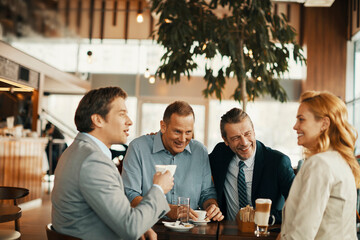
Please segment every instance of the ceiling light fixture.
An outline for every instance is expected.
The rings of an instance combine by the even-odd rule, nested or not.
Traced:
[[[3,82],[12,86],[8,87],[0,87],[0,91],[20,92],[30,92],[34,91],[34,88],[12,81],[6,79],[0,78],[0,82]]]
[[[156,83],[155,82],[155,77],[153,76],[152,75],[149,79],[149,83],[152,84]]]
[[[88,55],[87,61],[90,65],[93,61],[92,53],[93,54],[91,50],[87,51],[87,57]]]
[[[304,4],[305,7],[331,7],[334,1],[335,0],[306,0]]]
[[[144,19],[143,16],[142,2],[143,1],[139,0],[138,5],[138,11],[136,19],[138,23],[142,23]]]
[[[150,77],[150,73],[148,68],[146,68],[144,75],[145,78],[149,78]]]

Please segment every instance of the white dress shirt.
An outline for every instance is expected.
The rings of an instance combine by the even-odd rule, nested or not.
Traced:
[[[239,162],[244,161],[245,165],[243,168],[245,176],[245,180],[247,188],[247,197],[249,205],[252,205],[251,200],[251,194],[253,174],[255,156],[256,150],[255,150],[253,155],[247,160],[242,160],[235,154],[229,165],[228,171],[226,177],[224,185],[225,188],[224,191],[226,199],[228,219],[231,220],[235,220],[236,215],[240,209],[239,205],[238,192],[237,181],[239,169]]]

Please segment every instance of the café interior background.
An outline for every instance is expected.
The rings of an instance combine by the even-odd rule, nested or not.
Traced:
[[[239,103],[231,100],[230,96],[234,87],[234,81],[227,81],[224,98],[221,102],[214,98],[205,99],[201,92],[205,87],[202,77],[205,69],[200,68],[193,72],[189,82],[185,77],[179,84],[169,85],[161,80],[152,77],[160,63],[163,49],[149,36],[156,26],[156,16],[151,15],[147,1],[107,0],[85,0],[79,1],[57,0],[33,0],[30,8],[26,8],[26,0],[0,0],[0,105],[0,127],[6,128],[6,117],[15,116],[15,125],[20,124],[40,134],[47,121],[51,121],[65,133],[66,141],[70,144],[76,133],[73,119],[78,102],[86,91],[95,88],[107,86],[119,86],[126,90],[129,95],[127,102],[129,114],[134,123],[131,128],[129,141],[143,134],[158,131],[164,109],[170,102],[181,99],[189,102],[193,107],[196,115],[195,130],[195,138],[205,144],[210,153],[217,142],[222,141],[219,128],[220,117],[232,107],[242,107]],[[303,156],[301,148],[297,146],[297,135],[293,129],[300,93],[306,90],[329,90],[346,101],[349,113],[350,122],[360,131],[360,57],[359,12],[359,1],[355,0],[344,1],[335,0],[330,7],[304,7],[304,1],[274,1],[277,11],[287,15],[290,23],[298,33],[297,40],[303,46],[308,62],[307,67],[290,62],[290,71],[281,79],[281,83],[286,90],[289,97],[288,103],[281,103],[264,96],[249,103],[247,110],[254,123],[256,138],[269,146],[285,153],[290,157],[294,167]],[[3,81],[6,69],[10,64],[28,77],[34,76],[38,79],[32,91],[14,91],[11,82]],[[224,59],[217,58],[208,63],[215,66]],[[142,23],[136,20],[140,11],[144,17]],[[207,59],[197,58],[197,63],[204,63]],[[360,145],[358,140],[356,154],[360,154]],[[13,83],[21,82],[22,79],[14,79]]]

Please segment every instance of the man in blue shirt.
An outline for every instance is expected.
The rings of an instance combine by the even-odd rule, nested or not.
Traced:
[[[154,165],[177,165],[174,177],[174,186],[172,190],[165,195],[171,209],[167,216],[173,219],[177,219],[177,201],[178,197],[190,197],[190,218],[197,220],[197,214],[192,210],[200,208],[207,210],[207,218],[219,221],[223,219],[223,215],[219,209],[216,199],[216,194],[214,186],[211,179],[211,173],[207,150],[205,146],[199,142],[193,139],[193,130],[195,118],[193,110],[188,103],[181,101],[176,101],[168,106],[164,113],[163,119],[160,123],[161,129],[156,135],[145,135],[138,138],[131,142],[124,160],[122,177],[124,182],[125,192],[133,207],[137,206],[141,201],[143,197],[149,190],[152,184],[151,180],[156,171]]]

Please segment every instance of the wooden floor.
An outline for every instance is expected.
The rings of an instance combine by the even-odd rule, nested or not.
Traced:
[[[46,235],[45,226],[51,222],[51,205],[50,194],[45,192],[46,187],[45,186],[42,195],[42,206],[40,207],[27,210],[23,210],[22,215],[20,219],[20,231],[22,236],[21,239],[24,240],[45,240],[47,239]],[[0,229],[14,229],[14,221],[12,222],[4,223],[0,223]]]

